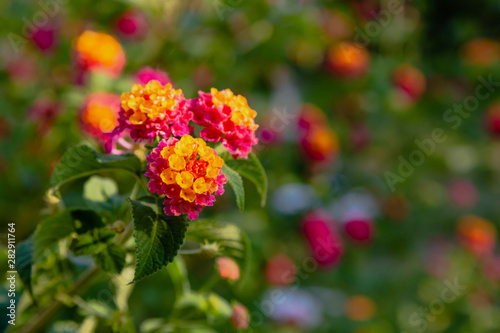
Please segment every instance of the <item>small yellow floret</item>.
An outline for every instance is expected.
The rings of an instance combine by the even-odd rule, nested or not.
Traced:
[[[190,188],[193,183],[194,176],[189,172],[185,171],[178,173],[176,177],[176,181],[179,186],[184,189],[189,188]]]

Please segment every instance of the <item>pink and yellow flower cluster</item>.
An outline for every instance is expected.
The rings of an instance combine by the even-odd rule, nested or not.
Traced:
[[[204,140],[187,135],[180,139],[172,138],[162,140],[147,158],[148,164],[147,171],[145,175],[151,179],[148,185],[150,192],[165,195],[164,210],[167,215],[178,216],[182,213],[186,213],[190,219],[198,218],[198,213],[206,206],[212,206],[215,199],[214,195],[221,195],[224,191],[223,184],[227,183],[227,178],[220,172],[224,163],[223,159],[217,155],[213,149],[207,146]]]
[[[128,152],[135,147],[126,137],[139,144],[150,144],[159,138],[159,143],[146,158],[148,163],[146,176],[150,178],[148,186],[150,191],[165,196],[164,210],[167,215],[176,216],[187,214],[190,219],[196,219],[205,206],[212,206],[215,200],[215,195],[221,195],[224,191],[223,185],[228,181],[221,171],[224,161],[205,141],[220,142],[235,157],[247,158],[257,140],[255,132],[258,127],[255,123],[256,112],[249,107],[246,99],[240,95],[235,95],[228,89],[219,91],[213,87],[210,93],[199,92],[199,97],[189,101],[185,99],[181,90],[173,87],[166,73],[156,70],[146,68],[141,70],[135,79],[137,83],[132,86],[131,91],[123,93],[120,97],[101,93],[89,97],[82,110],[80,120],[83,130],[94,137],[105,147],[106,151],[115,154]],[[190,135],[194,130],[191,121],[202,127],[200,134],[201,138],[194,138]],[[117,149],[117,143],[127,151]]]
[[[117,131],[129,130],[131,138],[135,141],[139,141],[144,140],[151,141],[157,136],[167,137],[172,136],[181,136],[189,134],[192,130],[188,123],[192,118],[192,112],[187,109],[187,103],[180,89],[174,89],[170,83],[163,85],[158,81],[152,80],[145,84],[134,84],[131,91],[121,94],[121,100],[120,125]]]
[[[208,141],[215,142],[221,141],[225,148],[235,157],[240,157],[247,158],[251,151],[251,147],[257,143],[255,132],[258,127],[254,121],[257,114],[254,110],[249,107],[246,98],[240,95],[234,95],[232,91],[228,89],[219,91],[213,87],[209,93],[199,92],[199,97],[191,101],[191,106],[194,116],[194,122],[204,128],[201,132],[201,137]]]

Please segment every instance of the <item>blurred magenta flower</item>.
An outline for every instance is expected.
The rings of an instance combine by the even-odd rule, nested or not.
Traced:
[[[313,211],[305,216],[303,220],[302,229],[306,238],[307,238],[313,257],[319,265],[325,268],[328,268],[338,263],[344,251],[340,236],[334,228],[334,222],[328,214],[322,211]]]
[[[359,217],[361,218],[357,218],[349,219],[344,222],[344,229],[346,234],[353,240],[357,242],[365,243],[370,241],[373,237],[374,231],[374,226],[372,221],[368,218],[363,218]]]
[[[40,27],[33,31],[31,37],[35,45],[42,51],[50,51],[55,46],[56,42],[56,38],[57,30],[55,26],[49,25],[45,25]]]
[[[146,66],[147,67],[143,67],[137,72],[136,76],[137,82],[144,85],[147,84],[150,80],[155,80],[161,83],[159,84],[165,85],[169,83],[173,84],[168,74],[164,71],[158,69],[154,69],[150,67]]]
[[[126,38],[134,40],[138,40],[142,39],[148,34],[149,26],[147,18],[143,12],[137,9],[129,9],[120,15],[117,19],[115,23],[115,28],[120,34]]]

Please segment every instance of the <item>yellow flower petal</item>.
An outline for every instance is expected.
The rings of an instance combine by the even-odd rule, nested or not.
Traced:
[[[170,169],[166,169],[162,171],[161,175],[160,175],[163,182],[170,185],[171,184],[175,184],[176,182],[176,177],[178,174],[178,173]]]
[[[194,176],[189,172],[185,171],[182,172],[177,174],[176,178],[176,182],[182,189],[190,188],[193,183]]]
[[[186,188],[188,189],[182,189],[180,193],[181,198],[187,201],[192,202],[195,200],[196,196],[195,192],[190,188]]]
[[[186,164],[186,162],[184,158],[179,156],[175,154],[171,154],[168,159],[170,168],[174,170],[179,171],[185,168]]]

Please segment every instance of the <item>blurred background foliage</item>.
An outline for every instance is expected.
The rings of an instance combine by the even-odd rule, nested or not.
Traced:
[[[166,71],[176,87],[182,89],[186,98],[197,97],[197,90],[228,89],[245,96],[258,114],[260,144],[255,149],[268,174],[270,189],[267,207],[261,208],[256,190],[248,185],[246,212],[239,213],[228,193],[202,216],[235,223],[248,234],[253,252],[246,277],[233,287],[222,281],[212,287],[224,297],[238,299],[251,313],[250,329],[254,332],[498,332],[500,328],[500,259],[496,242],[500,211],[500,142],[500,93],[494,83],[484,86],[484,81],[500,82],[500,3],[496,0],[431,2],[358,0],[346,1],[241,0],[177,1],[12,1],[0,2],[1,33],[0,104],[0,218],[3,228],[15,221],[18,241],[27,237],[50,208],[49,175],[67,147],[83,142],[97,144],[81,131],[78,118],[86,97],[93,92],[104,91],[118,94],[129,89],[136,72],[145,66]],[[123,71],[113,77],[104,73],[81,73],[75,64],[75,40],[85,29],[113,34],[124,48],[127,60]],[[156,324],[150,318],[172,318],[174,293],[167,269],[135,286],[129,302],[135,328],[145,332]],[[213,261],[191,255],[185,259],[193,286],[201,286],[213,267]],[[74,331],[89,314],[69,308],[60,312],[50,332]],[[339,242],[339,250],[324,261],[314,252],[316,236],[326,232]],[[92,299],[109,283],[104,280],[81,297]],[[435,129],[441,129],[446,140],[431,142]],[[119,189],[129,189],[127,178],[118,179]],[[470,111],[453,111],[456,104],[465,104]],[[479,98],[477,90],[481,85],[489,97]],[[204,316],[218,316],[216,312],[205,310]],[[442,295],[455,292],[452,302]],[[8,301],[2,289],[0,301]],[[182,314],[197,312],[187,307]],[[415,141],[428,143],[424,149]]]

